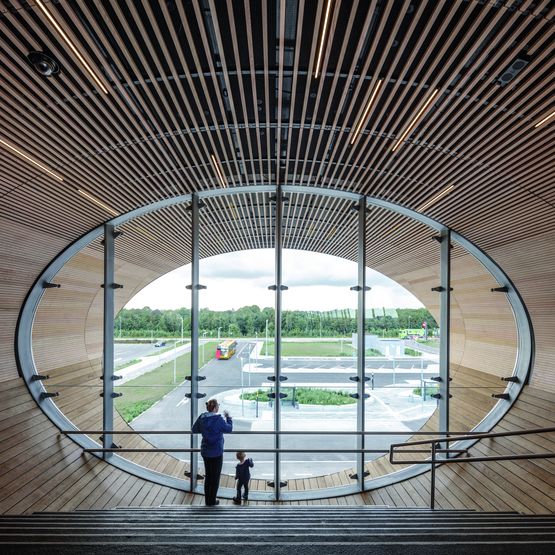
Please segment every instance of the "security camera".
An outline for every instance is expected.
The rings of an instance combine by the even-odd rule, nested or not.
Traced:
[[[32,51],[26,57],[33,66],[37,72],[44,76],[48,77],[56,75],[60,72],[60,67],[57,61],[50,55],[43,52],[36,51]]]

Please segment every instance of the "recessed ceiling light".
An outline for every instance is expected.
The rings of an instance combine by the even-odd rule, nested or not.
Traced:
[[[101,90],[107,95],[109,91],[103,83],[101,79],[80,52],[69,37],[61,27],[44,4],[42,0],[35,0],[37,5],[60,36],[66,43],[77,58],[83,67],[89,74]]]
[[[427,99],[422,107],[410,123],[406,129],[398,139],[392,149],[392,152],[394,152],[402,142],[414,128],[425,111],[437,94],[439,90],[437,88]]]
[[[15,147],[0,138],[0,143],[21,157],[33,164],[39,168],[43,171],[60,181],[64,181],[64,178],[50,170],[44,166]]]
[[[31,51],[26,57],[38,73],[46,77],[50,77],[59,74],[60,70],[60,64],[52,56],[44,52],[36,51]]]

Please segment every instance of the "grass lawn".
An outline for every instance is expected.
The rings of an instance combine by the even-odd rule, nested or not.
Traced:
[[[313,356],[328,357],[351,357],[356,355],[356,350],[351,345],[350,340],[345,339],[344,341],[328,342],[319,341],[307,342],[292,342],[282,341],[282,356],[289,356],[308,357]],[[383,354],[374,349],[367,349],[366,356],[383,356]],[[268,342],[268,356],[274,356],[274,342]],[[261,355],[266,355],[265,346],[263,345],[261,351]]]
[[[283,341],[281,352],[282,356],[297,356],[301,357],[318,356],[327,356],[331,357],[348,356],[352,356],[356,351],[351,347],[350,340],[346,339],[342,342],[341,341],[333,342],[322,342],[318,341],[310,342],[289,342]],[[268,356],[274,356],[274,342],[268,342]],[[265,346],[263,345],[261,351],[262,355],[266,355]]]
[[[351,404],[356,403],[356,399],[352,398],[348,392],[319,389],[317,388],[285,388],[281,388],[281,392],[289,396],[282,401],[286,402],[292,400],[293,389],[295,389],[295,401],[299,404],[306,404],[327,406]],[[245,400],[257,400],[260,402],[267,402],[270,400],[268,396],[269,391],[265,390],[259,390],[255,392],[243,393],[241,397]]]
[[[423,345],[434,347],[439,347],[439,339],[431,339],[425,340],[421,339],[417,339],[417,342]]]
[[[177,357],[176,383],[173,382],[174,361],[170,360],[159,367],[132,380],[119,387],[115,387],[115,391],[124,395],[115,399],[115,407],[127,423],[146,410],[181,383],[190,373],[190,352]],[[205,362],[209,362],[215,355],[216,342],[209,342],[204,345]]]

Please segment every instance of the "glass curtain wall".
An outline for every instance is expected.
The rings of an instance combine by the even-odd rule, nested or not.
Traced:
[[[233,433],[225,436],[225,452],[220,485],[234,491],[236,466],[239,462],[235,453],[244,452],[254,460],[251,476],[250,491],[255,492],[272,492],[268,483],[274,479],[274,454],[252,450],[274,449],[274,400],[270,397],[273,390],[274,358],[273,343],[275,319],[274,292],[268,288],[274,283],[274,252],[269,245],[252,239],[268,236],[273,230],[272,205],[269,194],[259,194],[205,199],[199,213],[200,223],[200,252],[199,281],[202,287],[199,293],[199,373],[197,409],[198,415],[206,411],[206,401],[217,398],[220,414],[229,413],[233,419]],[[258,229],[249,237],[245,232],[243,221],[248,217]],[[199,456],[197,466],[200,477],[205,473],[203,459]],[[237,244],[241,244],[245,250],[234,252]],[[228,253],[220,256],[212,256],[214,251]],[[202,479],[199,483],[202,491]]]
[[[360,402],[357,397],[357,292],[351,289],[358,285],[357,262],[357,213],[352,201],[341,199],[324,199],[307,195],[295,195],[284,203],[282,227],[284,247],[283,256],[283,284],[288,288],[282,293],[281,354],[281,409],[277,425],[282,432],[281,449],[297,451],[290,453],[284,452],[280,458],[280,476],[289,491],[317,489],[332,484],[352,484],[357,470],[357,422]],[[318,255],[314,251],[349,257],[351,263],[340,258]],[[303,210],[306,225],[298,227],[298,210]],[[316,432],[339,432],[335,435],[321,435]],[[346,452],[324,452],[327,448]],[[302,452],[303,448],[321,452]]]
[[[439,400],[433,396],[438,393],[439,359],[439,314],[440,304],[437,292],[432,292],[432,288],[439,286],[440,272],[440,260],[439,243],[433,238],[435,232],[411,219],[377,207],[370,207],[367,217],[367,242],[366,265],[367,284],[370,288],[366,297],[366,386],[369,396],[366,402],[366,431],[376,433],[367,435],[367,448],[377,452],[369,452],[365,457],[367,477],[374,478],[383,475],[385,468],[392,472],[399,470],[401,466],[391,465],[382,451],[388,451],[391,444],[426,438],[413,435],[420,430],[431,432],[439,431]],[[422,304],[416,303],[411,294],[391,299],[388,290],[388,279],[387,275],[403,286],[407,286]],[[408,460],[420,460],[427,457],[423,453],[404,456]],[[378,464],[368,464],[373,460],[382,457]],[[432,313],[431,320],[424,306]]]
[[[116,302],[114,316],[114,372],[117,379],[114,383],[114,427],[118,430],[177,432],[190,429],[189,399],[185,396],[190,392],[191,324],[190,293],[185,289],[190,279],[190,264],[173,271],[175,267],[190,261],[191,225],[190,212],[180,205],[158,211],[125,224],[118,230],[123,233],[116,238],[116,257],[115,282],[124,288],[115,290],[117,296],[130,289],[139,291],[156,276],[168,273],[160,278],[171,292],[168,296],[158,293],[154,298],[148,286],[133,300],[129,308],[123,311],[121,303]],[[183,479],[189,468],[189,453],[170,451],[151,453],[121,453],[124,457],[150,469]],[[190,434],[147,433],[140,435],[116,435],[113,442],[126,448],[144,448],[153,447],[170,450],[191,447]],[[149,306],[164,307],[160,310],[150,311]]]

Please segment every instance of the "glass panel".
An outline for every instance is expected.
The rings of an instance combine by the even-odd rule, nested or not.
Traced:
[[[357,284],[356,243],[357,233],[357,213],[352,211],[352,201],[323,200],[316,197],[294,195],[286,206],[284,224],[285,244],[304,246],[308,251],[287,249],[283,252],[283,283],[290,288],[283,293],[282,346],[282,375],[288,379],[282,383],[282,392],[286,395],[281,402],[281,427],[282,431],[311,432],[342,432],[337,435],[323,435],[303,434],[282,436],[282,449],[326,449],[351,451],[357,448],[357,435],[344,432],[357,432],[357,400],[351,396],[356,393],[356,382],[349,379],[357,376],[356,339],[357,293],[349,289]],[[281,477],[286,480],[290,491],[323,488],[332,484],[353,483],[349,476],[356,472],[356,453],[328,452],[321,453],[300,452],[282,454]],[[305,228],[296,227],[294,214],[289,205],[296,206],[301,205],[312,214]],[[330,255],[332,253],[348,254],[350,260]],[[329,254],[307,252],[312,248]]]
[[[190,259],[190,215],[181,205],[136,219],[122,227],[123,234],[116,239],[116,282],[125,286],[123,290],[116,289],[116,297],[129,290],[139,291],[124,308],[116,301],[114,361],[116,375],[121,376],[115,383],[115,390],[120,396],[114,399],[114,425],[117,430],[170,431],[189,430],[189,400],[184,396],[190,389],[190,382],[185,380],[190,374],[190,293],[184,287],[190,283],[190,264],[173,269]],[[148,468],[182,478],[189,465],[189,454],[184,452],[160,453],[122,453],[125,457]],[[124,447],[150,447],[174,449],[190,447],[190,434],[117,435],[114,440],[117,445]],[[161,218],[171,226],[171,222],[180,220],[180,230],[173,230],[171,242],[150,224]],[[160,252],[166,252],[166,267],[160,267]],[[165,271],[169,272],[151,283],[152,277]],[[159,254],[154,258],[148,254],[154,249]]]
[[[451,282],[453,287],[451,308],[452,314],[451,395],[451,430],[466,431],[477,425],[498,401],[490,395],[504,393],[506,383],[499,378],[513,375],[517,351],[517,333],[512,310],[504,293],[490,291],[500,286],[478,261],[469,255],[458,244],[454,244],[452,251]]]
[[[60,271],[53,281],[62,287],[45,289],[34,320],[32,335],[33,355],[38,373],[42,375],[49,375],[50,379],[42,382],[48,393],[59,394],[53,400],[64,414],[80,429],[102,430],[102,383],[99,378],[102,374],[102,358],[103,324],[102,317],[103,295],[103,248],[99,239],[73,257]]]
[[[198,400],[198,414],[206,411],[205,402],[212,398],[218,399],[221,415],[225,409],[232,415],[234,424],[233,433],[225,437],[225,447],[234,451],[225,452],[221,487],[235,488],[236,450],[246,451],[256,464],[251,471],[251,491],[269,491],[266,481],[274,480],[274,453],[252,453],[249,449],[274,449],[274,434],[241,434],[241,432],[274,431],[274,403],[267,398],[273,384],[269,379],[274,373],[273,339],[274,329],[274,292],[267,288],[274,283],[274,249],[255,249],[247,238],[243,240],[246,250],[210,257],[215,242],[225,251],[225,238],[231,233],[242,233],[246,231],[239,221],[248,210],[254,227],[267,225],[271,215],[271,206],[268,194],[216,199],[206,199],[200,214],[201,221],[200,249],[202,258],[200,264],[200,283],[208,288],[200,291],[200,310],[199,327],[200,345],[199,358],[200,374],[206,378],[199,382],[199,393],[204,396]],[[204,475],[203,460],[199,455],[199,470]],[[259,230],[260,237],[265,234]]]
[[[437,391],[437,382],[430,378],[439,376],[439,345],[437,337],[439,314],[439,293],[430,290],[439,285],[439,244],[430,238],[435,234],[429,228],[409,219],[378,208],[371,208],[368,215],[367,234],[367,285],[371,288],[366,297],[366,372],[369,379],[366,386],[370,396],[366,402],[366,429],[378,433],[367,437],[367,449],[389,450],[390,444],[426,438],[412,433],[420,430],[438,431],[438,400],[432,397]],[[365,459],[370,479],[401,469],[396,465],[391,465],[382,453],[368,453]],[[426,456],[414,453],[403,458],[419,461]],[[397,247],[400,235],[406,239]],[[410,287],[410,292],[404,286]]]

